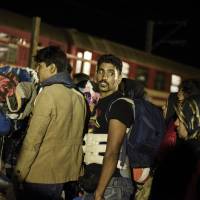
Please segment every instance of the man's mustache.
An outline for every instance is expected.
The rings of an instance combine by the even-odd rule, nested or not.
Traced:
[[[102,84],[103,83],[108,85],[109,84],[105,81],[100,81],[99,84]]]

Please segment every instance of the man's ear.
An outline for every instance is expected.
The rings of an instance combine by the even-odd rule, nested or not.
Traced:
[[[94,81],[97,82],[97,71],[94,76]]]
[[[57,74],[57,68],[55,64],[53,63],[49,65],[49,67],[51,74]]]
[[[118,84],[120,84],[122,80],[122,73],[121,73],[118,78]]]

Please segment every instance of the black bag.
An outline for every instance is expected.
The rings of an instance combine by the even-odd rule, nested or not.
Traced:
[[[0,190],[5,189],[6,189],[12,185],[12,183],[10,179],[5,175],[2,173],[0,173]]]
[[[86,166],[85,168],[85,172],[83,176],[79,178],[79,182],[82,189],[85,189],[83,190],[89,193],[93,193],[96,190],[97,186],[100,176],[100,169],[99,169],[95,171],[90,169],[90,167]]]

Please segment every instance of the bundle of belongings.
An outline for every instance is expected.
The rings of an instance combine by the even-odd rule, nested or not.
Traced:
[[[26,68],[18,67],[6,66],[2,66],[0,69],[0,141],[1,139],[0,145],[1,149],[0,154],[1,158],[0,165],[1,172],[2,170],[2,159],[4,163],[4,169],[7,168],[7,169],[11,168],[15,165],[16,161],[16,155],[22,142],[25,135],[28,122],[33,104],[37,94],[37,89],[38,81],[37,74],[34,70],[27,67]]]
[[[23,68],[7,66],[3,66],[5,67],[0,67],[0,108],[1,110],[5,115],[11,119],[23,119],[29,115],[30,113],[31,105],[36,95],[36,87],[38,80],[36,72],[32,69],[28,68]]]

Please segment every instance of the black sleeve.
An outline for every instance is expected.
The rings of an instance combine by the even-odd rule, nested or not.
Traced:
[[[124,99],[120,99],[116,101],[111,105],[110,110],[108,116],[108,120],[112,119],[116,119],[123,123],[124,123],[129,129],[133,121],[133,111],[132,109],[133,105],[125,100]]]

